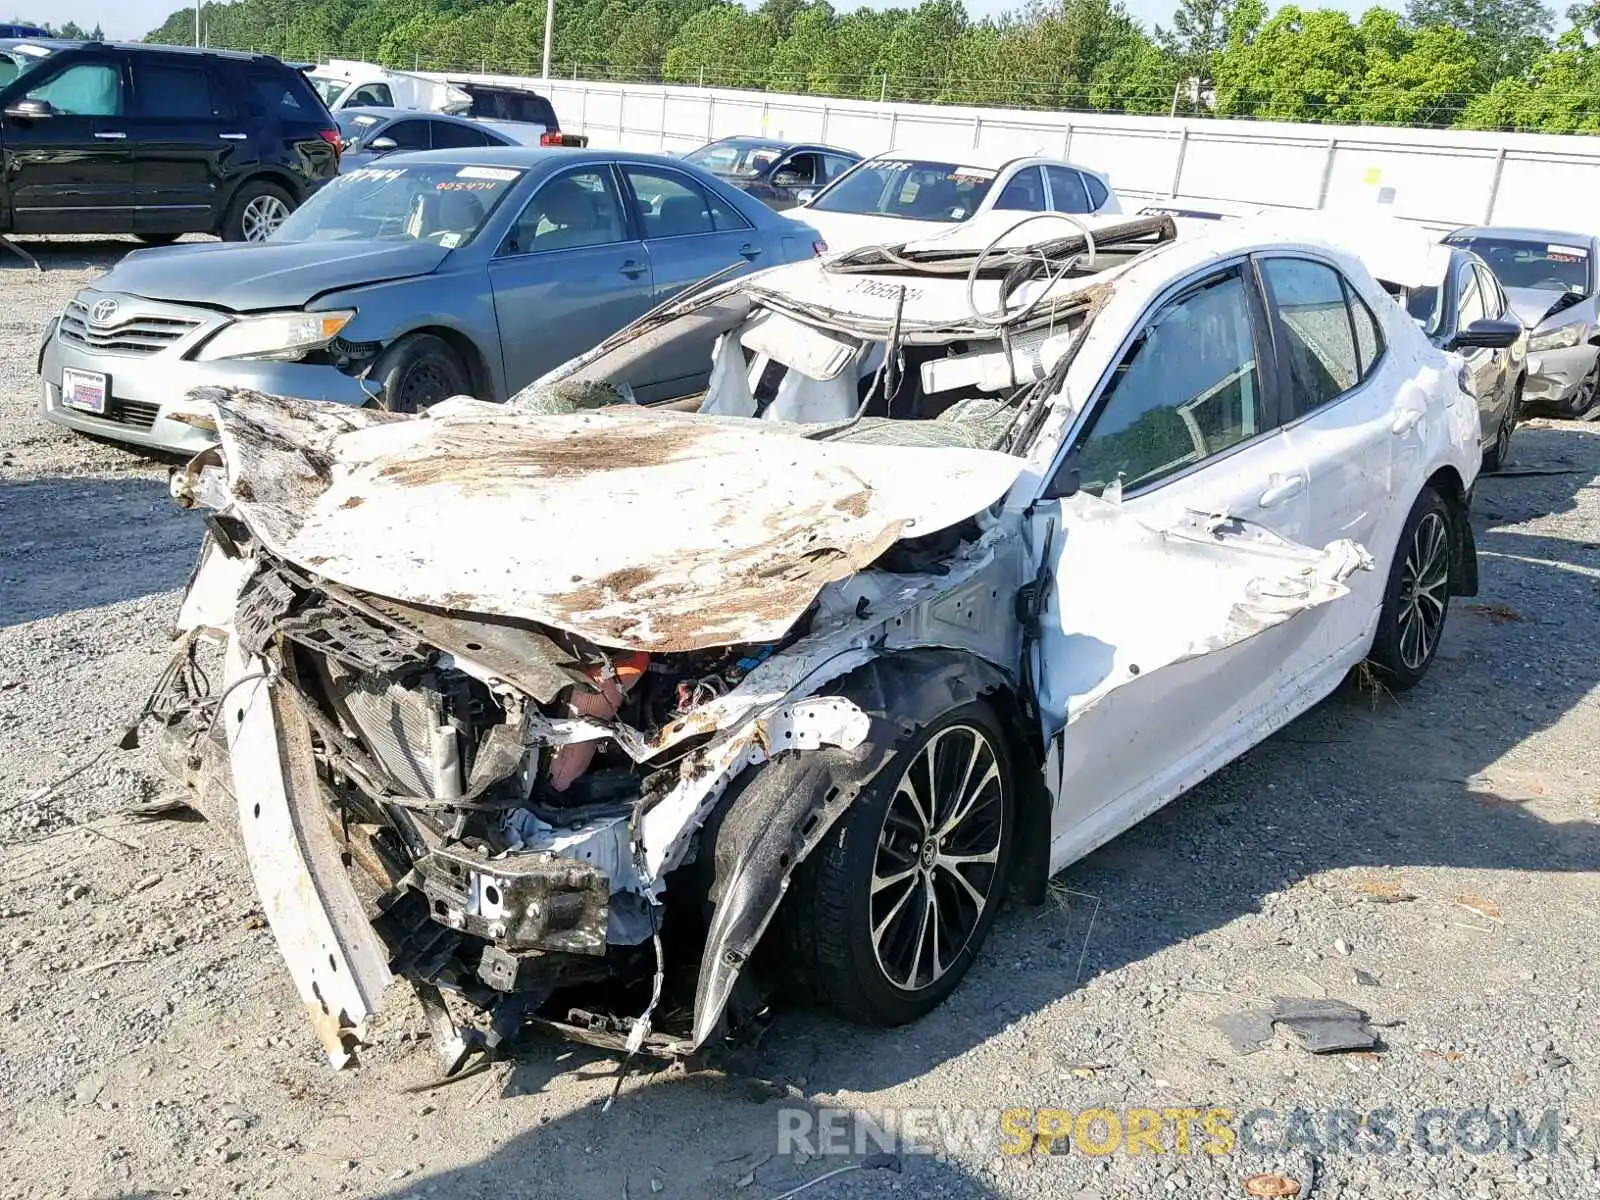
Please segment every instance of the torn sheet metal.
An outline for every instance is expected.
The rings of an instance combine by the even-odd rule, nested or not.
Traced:
[[[1052,647],[1040,665],[1040,710],[1066,722],[1098,704],[1112,691],[1161,668],[1228,647],[1270,629],[1298,613],[1349,594],[1346,580],[1357,570],[1373,568],[1371,556],[1353,541],[1339,540],[1320,550],[1293,543],[1250,521],[1191,513],[1173,526],[1158,529],[1145,525],[1117,503],[1080,493],[1062,502],[1058,576],[1045,620],[1056,623],[1046,636]]]
[[[607,646],[663,653],[777,639],[803,614],[823,586],[863,569],[900,538],[938,531],[980,512],[1004,494],[1021,470],[1017,459],[987,451],[810,441],[765,424],[625,407],[554,416],[437,408],[428,417],[329,426],[323,404],[237,393],[217,404],[236,511],[274,553],[336,582],[413,604],[542,622]]]
[[[391,977],[386,956],[369,922],[335,842],[316,775],[308,729],[281,687],[268,683],[268,662],[247,654],[234,638],[227,653],[225,726],[245,854],[269,925],[331,1064],[340,1068],[351,1061]]]

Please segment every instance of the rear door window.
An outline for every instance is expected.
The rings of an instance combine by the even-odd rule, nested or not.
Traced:
[[[1354,329],[1362,379],[1367,378],[1383,355],[1386,345],[1381,328],[1373,312],[1346,279],[1344,283],[1348,296]]]
[[[711,233],[717,229],[708,195],[695,184],[684,177],[643,167],[625,166],[625,171],[635,197],[637,214],[646,238],[660,238]]]
[[[420,119],[405,119],[393,123],[383,129],[377,136],[392,139],[400,150],[426,150],[431,148],[429,125],[433,123]]]
[[[446,121],[433,121],[432,126],[432,144],[435,149],[469,147],[480,147],[490,144],[490,139],[481,131],[469,126]]]
[[[1091,207],[1090,211],[1099,211],[1108,201],[1109,193],[1105,184],[1094,174],[1082,171],[1081,176],[1087,189]]]
[[[1283,357],[1289,377],[1291,418],[1314,411],[1355,387],[1363,375],[1354,326],[1342,276],[1329,265],[1301,258],[1270,258],[1262,261],[1261,269],[1281,334]]]
[[[1068,168],[1051,166],[1046,168],[1052,194],[1051,203],[1052,211],[1068,213],[1086,213],[1092,211],[1095,206],[1091,204],[1084,182],[1084,177],[1078,171]]]
[[[224,115],[218,109],[209,72],[201,67],[179,66],[156,62],[144,62],[137,55],[133,62],[133,79],[138,111],[142,116],[159,120],[184,120],[209,121]]]

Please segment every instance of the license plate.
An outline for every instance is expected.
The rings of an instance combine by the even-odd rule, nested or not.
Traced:
[[[108,381],[104,374],[65,368],[62,383],[62,396],[64,404],[74,409],[104,416],[108,397]]]

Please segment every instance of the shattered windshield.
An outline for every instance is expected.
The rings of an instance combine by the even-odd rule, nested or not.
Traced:
[[[819,196],[810,207],[820,211],[953,223],[970,217],[993,186],[996,170],[947,162],[883,158],[862,163]]]
[[[717,174],[741,178],[754,178],[763,175],[784,152],[784,146],[764,141],[744,139],[730,139],[705,146],[684,156],[686,161]]]
[[[433,163],[362,168],[339,176],[292,214],[269,240],[279,242],[366,240],[387,241],[430,241],[448,250],[467,244],[477,235],[495,209],[524,173],[518,169]]]
[[[1485,260],[1503,287],[1589,294],[1589,249],[1581,245],[1492,237],[1452,237],[1447,242],[1472,250]]]
[[[0,87],[8,84],[44,61],[50,52],[40,47],[18,46],[0,52]]]

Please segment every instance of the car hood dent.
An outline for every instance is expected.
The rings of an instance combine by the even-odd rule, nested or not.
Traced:
[[[238,312],[299,307],[328,292],[432,273],[451,252],[432,243],[359,241],[260,244],[208,243],[134,252],[95,285],[97,289],[162,301],[220,307]]]
[[[825,585],[861,570],[902,537],[933,533],[981,512],[1006,493],[1023,468],[1021,460],[991,451],[817,442],[767,422],[622,407],[559,415],[533,415],[466,400],[449,401],[417,419],[234,391],[213,396],[234,508],[271,551],[337,583],[414,604],[544,623],[607,646],[669,653],[777,639],[804,613]]]
[[[1546,289],[1530,288],[1504,287],[1504,291],[1514,316],[1529,330],[1535,329],[1550,315],[1560,315],[1576,305],[1571,300],[1562,305],[1564,293]],[[1560,305],[1560,312],[1552,312]]]

